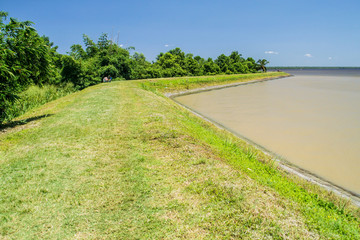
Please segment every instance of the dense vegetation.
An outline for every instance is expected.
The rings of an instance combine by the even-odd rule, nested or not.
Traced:
[[[289,70],[296,69],[301,69],[299,70],[306,69],[332,69],[336,70],[341,69],[359,69],[359,67],[322,67],[306,66],[271,66],[273,67],[268,67],[268,69],[291,69]]]
[[[229,56],[222,54],[214,60],[210,58],[206,59],[189,53],[184,53],[179,47],[164,53],[160,53],[154,62],[149,62],[142,53],[134,52],[134,47],[122,48],[110,40],[106,34],[102,34],[96,43],[85,34],[83,36],[83,45],[77,44],[72,45],[69,54],[57,54],[57,47],[45,36],[40,36],[32,26],[32,22],[28,21],[22,22],[12,18],[7,21],[8,14],[0,11],[0,123],[20,113],[13,112],[8,109],[14,109],[14,103],[20,98],[19,94],[32,85],[42,86],[47,85],[54,85],[60,89],[64,86],[68,89],[71,83],[74,89],[82,89],[101,82],[103,77],[110,76],[116,80],[124,80],[152,78],[230,74],[254,73],[260,71],[266,71],[267,60],[263,59],[256,61],[250,57],[245,59],[237,51],[233,51]]]

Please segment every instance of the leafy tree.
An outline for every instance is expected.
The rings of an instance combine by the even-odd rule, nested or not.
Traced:
[[[62,80],[65,82],[71,82],[76,86],[81,85],[80,80],[81,75],[82,71],[80,62],[76,61],[72,56],[63,55],[61,60],[62,62],[62,67],[63,65],[61,72]]]
[[[144,70],[146,70],[146,76],[149,76],[146,78],[158,78],[162,77],[161,69],[155,65],[150,66],[152,67],[148,67]]]
[[[185,76],[192,76],[257,72],[261,70],[265,72],[268,61],[260,58],[257,62],[250,57],[245,60],[236,50],[228,56],[221,54],[214,62],[211,58],[205,59],[190,53],[186,54],[179,48],[172,49],[165,53],[160,53],[153,63],[148,62],[143,54],[135,52],[132,56],[129,52],[136,49],[133,47],[123,48],[113,43],[106,34],[102,34],[96,43],[83,33],[83,45],[75,44],[71,46],[69,55],[62,55],[56,52],[57,48],[46,36],[40,37],[29,21],[21,22],[12,18],[5,24],[8,14],[4,12],[0,12],[0,112],[0,123],[4,117],[4,109],[15,101],[18,93],[26,88],[31,84],[41,85],[45,83],[60,84],[70,82],[76,87],[81,89],[94,84],[100,83],[102,78],[109,75],[114,78],[133,79]]]
[[[236,62],[231,65],[231,70],[232,68],[233,73],[239,74],[248,73],[249,71],[249,69],[247,65],[242,63],[243,62]]]
[[[38,35],[35,29],[31,26],[33,23],[29,21],[22,22],[10,17],[9,23],[5,23],[8,13],[4,12],[0,12],[0,88],[0,123],[4,118],[5,108],[17,99],[17,94],[26,88],[30,83],[41,84],[47,81],[51,73],[50,69],[51,59],[49,48],[44,39]]]
[[[108,49],[111,44],[111,42],[108,38],[107,34],[103,34],[99,37],[97,45],[99,50]]]
[[[49,84],[53,84],[57,85],[61,84],[61,78],[60,71],[62,67],[61,59],[62,55],[63,54],[59,54],[57,51],[58,46],[55,46],[53,42],[50,41],[49,37],[45,36],[42,36],[43,39],[45,43],[48,47],[51,60],[49,68],[50,69],[50,73],[49,77],[47,81]]]
[[[194,59],[195,60],[201,65],[203,65],[205,63],[205,59],[199,56],[195,56]]]
[[[226,54],[221,54],[215,61],[215,63],[219,66],[220,70],[222,73],[226,73],[229,69],[230,62],[230,58],[225,55]]]
[[[221,71],[219,66],[215,63],[214,62],[212,59],[213,58],[208,58],[208,59],[205,63],[203,67],[204,68],[203,73],[206,75],[215,75],[219,73],[221,72],[219,71]]]
[[[151,63],[147,61],[146,60],[145,56],[141,53],[135,52],[132,57],[131,65],[132,71],[131,79],[141,79],[150,78],[154,76],[149,72],[149,70],[151,67]]]
[[[81,59],[86,59],[87,57],[87,52],[83,49],[81,45],[77,44],[75,44],[70,47],[71,51],[69,54],[71,56],[75,58],[76,60]]]
[[[180,64],[182,60],[182,52],[177,50],[175,51],[170,50],[170,51],[164,54],[159,54],[158,59],[154,64],[156,68],[158,66],[161,70],[161,77],[165,77],[186,76],[186,71],[182,68]]]
[[[269,62],[265,59],[259,59],[257,62],[260,67],[261,68],[263,72],[267,72],[267,69],[265,65],[267,65]]]
[[[230,54],[229,58],[231,59],[232,63],[244,62],[244,58],[242,58],[242,54],[240,54],[236,51],[234,51]]]
[[[185,62],[184,66],[184,70],[188,73],[186,74],[192,76],[196,76],[200,75],[201,71],[201,66],[199,62],[194,59],[192,54],[186,54]]]
[[[62,59],[62,65],[61,74],[63,82],[72,82],[76,88],[82,89],[87,87],[101,82],[101,78],[98,76],[96,66],[94,63],[94,60],[90,60],[84,61],[75,59],[71,56],[63,55],[61,61]]]
[[[93,57],[97,54],[99,49],[98,48],[98,47],[87,35],[83,34],[83,39],[86,49],[86,54],[87,52],[86,57],[88,58]]]
[[[83,38],[85,49],[79,44],[72,45],[70,54],[73,58],[72,60],[64,58],[62,76],[63,81],[70,81],[68,79],[80,88],[95,84],[101,81],[102,78],[109,75],[114,78],[118,78],[131,79],[133,76],[133,70],[135,67],[129,54],[129,51],[118,46],[108,39],[107,34],[102,34],[96,43],[84,34]],[[70,69],[74,68],[74,74],[69,74],[67,69]],[[73,79],[77,76],[78,80]]]
[[[250,73],[254,73],[258,71],[258,69],[259,71],[258,66],[253,58],[249,57],[248,57],[244,63],[249,70]]]
[[[175,61],[178,65],[179,63],[179,66],[183,68],[185,65],[185,53],[179,48],[174,48],[176,49],[169,50],[168,54],[169,53],[171,54],[175,57]]]
[[[106,76],[108,76],[115,77],[115,78],[119,76],[119,72],[117,68],[113,65],[109,65],[105,66],[104,65],[101,69],[100,67],[100,75],[102,78]]]
[[[180,67],[176,60],[177,60],[176,56],[175,56],[169,52],[167,52],[160,57],[156,63],[161,67],[164,69],[176,67]]]

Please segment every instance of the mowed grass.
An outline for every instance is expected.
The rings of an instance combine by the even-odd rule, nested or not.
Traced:
[[[270,158],[227,132],[219,129],[188,112],[166,97],[143,89],[142,81],[116,82],[94,86],[49,103],[24,115],[20,119],[36,119],[0,134],[0,238],[7,239],[358,239],[360,231],[359,210],[352,207],[350,203],[291,176],[277,169]]]
[[[270,72],[266,73],[239,74],[229,75],[217,75],[211,76],[189,77],[168,78],[156,79],[140,80],[141,86],[144,89],[152,91],[159,93],[172,92],[182,91],[197,88],[207,87],[217,85],[222,85],[234,83],[239,83],[246,82],[254,80],[260,80],[272,78],[289,76],[289,74],[282,72]]]

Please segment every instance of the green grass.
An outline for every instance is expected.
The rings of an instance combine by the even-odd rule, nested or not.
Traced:
[[[145,80],[139,81],[143,89],[154,91],[162,93],[167,92],[171,92],[187,90],[191,89],[225,84],[245,82],[253,80],[258,80],[276,77],[282,77],[290,75],[283,72],[270,72],[268,73],[245,74],[225,75],[206,76],[196,77],[187,77],[171,78],[155,79]]]
[[[60,87],[53,85],[45,85],[41,87],[34,85],[31,86],[23,92],[19,94],[19,99],[18,99],[6,109],[4,122],[8,122],[16,117],[21,115],[25,113],[31,109],[38,107],[46,103],[67,95],[76,91],[72,84],[69,83],[64,86]]]
[[[346,201],[277,169],[270,158],[229,133],[219,129],[190,113],[159,93],[163,90],[143,90],[145,81],[125,81],[97,85],[46,104],[23,115],[17,121],[30,118],[34,119],[0,134],[0,239],[185,239],[359,239],[359,210]],[[168,80],[150,80],[155,83]],[[189,88],[198,85],[194,83]]]

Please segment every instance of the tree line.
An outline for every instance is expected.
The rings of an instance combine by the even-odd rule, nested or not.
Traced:
[[[57,52],[57,47],[45,36],[40,36],[30,21],[22,22],[14,18],[8,18],[8,13],[0,11],[0,124],[4,118],[5,109],[17,99],[19,93],[32,85],[38,85],[51,84],[60,86],[65,84],[72,83],[76,89],[82,89],[95,84],[101,83],[103,77],[110,76],[116,80],[125,80],[170,77],[228,74],[254,73],[260,71],[266,71],[267,60],[263,59],[256,61],[252,57],[245,58],[235,50],[228,56],[222,54],[214,60],[211,58],[205,59],[199,56],[184,52],[179,48],[172,49],[165,53],[160,53],[153,62],[147,61],[144,54],[135,52],[133,47],[123,48],[111,41],[106,34],[102,34],[96,42],[83,34],[83,45],[77,44],[72,45],[68,54],[61,54]]]

